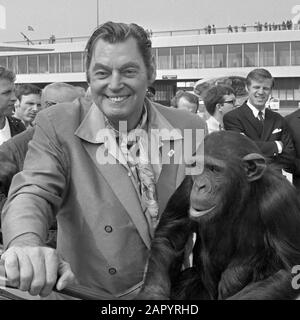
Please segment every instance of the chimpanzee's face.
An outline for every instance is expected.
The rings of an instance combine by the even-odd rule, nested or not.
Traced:
[[[201,174],[193,177],[193,185],[190,197],[190,214],[191,218],[196,219],[211,219],[223,206],[224,198],[224,192],[228,183],[225,178],[226,169],[226,165],[223,161],[206,156],[205,159],[204,169]]]
[[[206,137],[204,141],[204,168],[201,174],[193,176],[193,185],[190,197],[190,210],[189,214],[192,219],[210,220],[219,215],[230,212],[231,205],[238,206],[244,205],[244,199],[248,196],[251,182],[260,179],[263,173],[265,166],[265,160],[259,153],[259,151],[253,142],[249,139],[241,134],[226,131],[211,134]]]

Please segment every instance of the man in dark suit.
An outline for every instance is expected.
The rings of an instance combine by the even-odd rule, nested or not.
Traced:
[[[11,117],[14,109],[14,105],[16,101],[15,89],[14,84],[16,78],[13,72],[1,66],[0,67],[0,145],[15,135],[25,130],[25,127],[20,120]]]
[[[299,191],[300,189],[300,110],[298,110],[294,112],[285,117],[287,123],[294,142],[295,147],[296,151],[295,167],[295,171],[293,175],[293,183]]]
[[[266,108],[266,103],[271,93],[272,88],[274,84],[274,80],[271,74],[265,69],[255,69],[248,74],[246,81],[246,87],[249,96],[247,101],[240,107],[226,114],[223,120],[225,129],[239,132],[247,136],[256,142],[262,153],[270,162],[276,165],[279,169],[283,169],[289,172],[293,172],[294,168],[295,150],[292,138],[290,134],[285,120],[281,115]]]

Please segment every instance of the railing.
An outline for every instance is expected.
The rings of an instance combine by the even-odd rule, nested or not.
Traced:
[[[86,300],[116,300],[117,298],[103,290],[102,289],[101,293],[93,289],[77,284],[75,285],[70,285],[60,291],[58,291],[54,286],[53,291],[60,294],[66,295],[70,297],[75,299]],[[0,261],[0,300],[26,300],[23,295],[21,290],[19,296],[17,290],[14,290],[14,293],[8,289],[16,289],[15,285],[14,287],[6,277],[5,270],[3,261]],[[2,248],[0,251],[2,254]]]
[[[282,24],[269,24],[266,26],[263,24],[259,25],[248,25],[238,26],[232,25],[231,31],[229,27],[224,27],[218,28],[211,26],[210,31],[208,27],[196,29],[177,30],[157,31],[148,30],[152,37],[172,36],[195,35],[203,35],[212,36],[219,33],[230,33],[253,32],[267,32],[287,30],[289,31],[300,30],[300,24],[292,24],[290,29],[283,29]],[[77,36],[75,37],[63,37],[52,39],[51,38],[47,39],[28,40],[14,41],[7,41],[4,43],[15,44],[32,44],[37,45],[41,44],[58,43],[83,42],[88,40],[90,36]]]

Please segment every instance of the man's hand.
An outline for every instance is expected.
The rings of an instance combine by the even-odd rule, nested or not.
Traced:
[[[69,284],[74,283],[75,277],[68,263],[61,259],[56,251],[52,248],[40,246],[11,246],[2,254],[1,258],[4,262],[6,274],[7,278],[12,285],[23,291],[27,291],[32,295],[39,295],[43,297],[48,296],[57,281],[56,288],[60,291]]]

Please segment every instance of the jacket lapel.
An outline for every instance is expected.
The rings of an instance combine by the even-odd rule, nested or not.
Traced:
[[[10,130],[11,136],[12,137],[26,130],[26,128],[22,122],[22,121],[13,117],[8,116],[7,118],[9,123]]]
[[[181,133],[175,134],[171,140],[170,137],[165,136],[162,142],[162,146],[160,152],[161,156],[162,168],[157,184],[157,192],[159,203],[159,215],[161,215],[166,206],[169,199],[176,189],[182,182],[186,174],[185,162],[188,161],[195,156],[196,150],[198,155],[204,154],[204,146],[202,143],[202,148],[199,147],[203,141],[203,137],[199,135],[198,136],[196,131],[191,131],[190,135],[186,134],[184,140]],[[174,134],[174,128],[172,129]]]
[[[110,186],[115,195],[126,210],[136,227],[141,237],[148,248],[150,248],[150,239],[147,222],[141,208],[140,201],[138,196],[125,167],[121,164],[123,156],[118,153],[119,157],[119,161],[115,158],[116,154],[113,152],[117,149],[115,139],[108,139],[108,141],[115,144],[112,149],[114,151],[110,154],[106,152],[106,148],[102,130],[106,130],[105,125],[104,118],[102,113],[94,103],[74,134],[83,140],[83,146],[93,161],[99,172]],[[105,156],[105,161],[103,161],[103,156]]]
[[[162,169],[156,187],[159,204],[159,217],[166,207],[168,201],[172,195],[184,179],[186,172],[186,168],[183,163],[182,154],[183,151],[182,140],[177,140],[169,143],[174,146],[170,149],[172,154],[170,157],[170,164],[162,164]],[[164,151],[162,148],[162,154]]]
[[[272,133],[272,131],[274,124],[274,119],[271,112],[266,108],[265,113],[264,127],[262,135],[261,140],[265,141],[268,140]]]
[[[241,108],[242,114],[248,124],[249,125],[253,128],[255,133],[256,133],[256,137],[250,137],[253,139],[261,140],[262,129],[261,125],[258,120],[258,119],[255,118],[251,110],[247,105],[245,102],[240,108]]]
[[[168,200],[178,185],[178,169],[181,165],[182,161],[183,139],[181,132],[175,129],[169,122],[169,121],[160,114],[154,105],[150,107],[150,101],[146,100],[146,104],[149,117],[149,122],[151,125],[150,131],[151,137],[151,141],[154,146],[159,146],[159,151],[153,159],[155,163],[160,163],[158,171],[159,173],[157,179],[156,189],[159,205],[159,216],[161,215],[166,206]]]
[[[166,143],[162,146],[161,151],[162,156],[165,150],[163,149],[168,150],[166,155],[168,158],[169,164],[166,163],[162,164],[162,167],[156,187],[158,200],[159,204],[159,215],[160,217],[166,206],[168,200],[177,187],[176,183],[177,181],[177,173],[179,164],[176,160],[177,155],[180,155],[181,151],[181,140],[176,140],[178,141],[173,141],[167,145]]]

